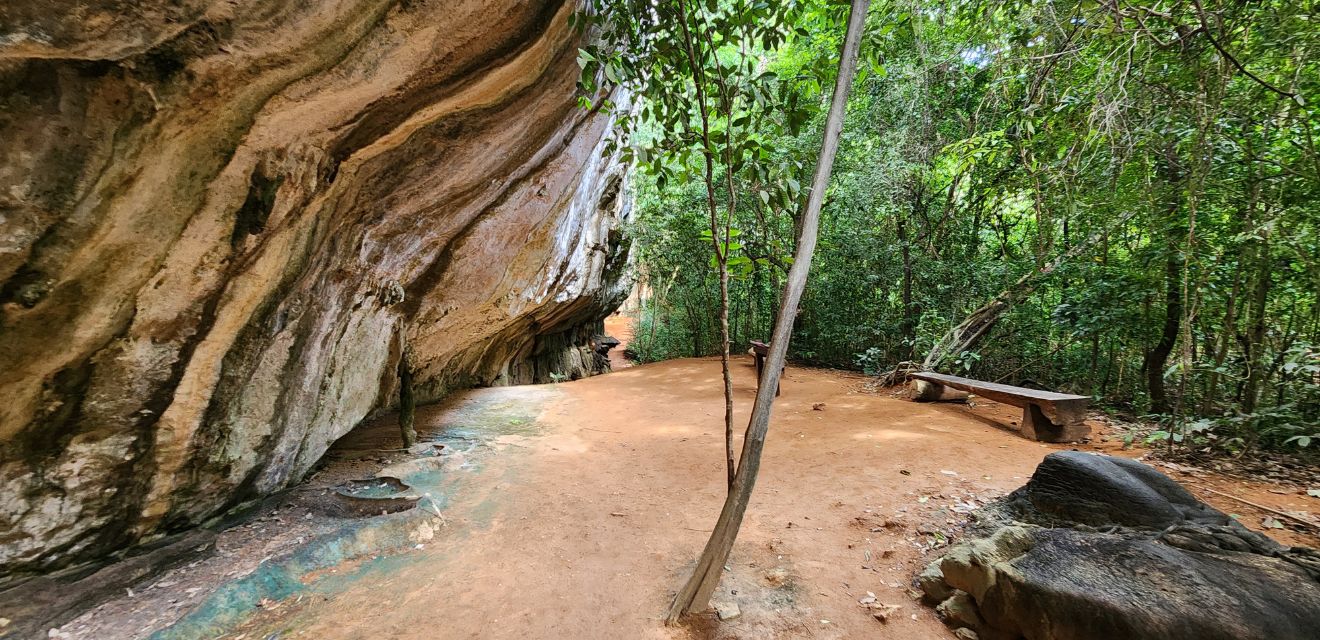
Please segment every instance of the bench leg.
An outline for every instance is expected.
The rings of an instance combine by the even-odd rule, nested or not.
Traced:
[[[756,353],[755,358],[757,370],[757,389],[759,389],[763,376],[766,357]],[[782,384],[777,384],[775,396],[779,396],[782,390]],[[786,366],[784,369],[781,369],[781,373],[786,370]]]
[[[912,379],[913,384],[911,390],[911,400],[918,402],[931,402],[944,401],[965,402],[968,396],[967,392],[951,388],[940,384],[918,379]]]
[[[918,402],[931,402],[938,401],[943,394],[945,386],[923,380],[913,380],[913,384],[911,388],[911,400]]]
[[[1029,404],[1024,407],[1020,430],[1021,435],[1029,439],[1044,442],[1073,442],[1078,441],[1089,435],[1089,429],[1082,420],[1063,424],[1053,423],[1036,404]]]

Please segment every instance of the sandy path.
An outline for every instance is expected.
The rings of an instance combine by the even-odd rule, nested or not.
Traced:
[[[397,514],[410,528],[429,521],[437,529],[395,551],[329,566],[299,577],[307,587],[277,601],[231,600],[221,608],[250,618],[222,638],[412,639],[433,638],[952,638],[952,634],[909,594],[910,582],[962,517],[961,511],[1019,487],[1045,454],[1064,447],[1027,441],[1004,428],[1021,410],[981,401],[975,406],[913,403],[890,394],[864,391],[865,378],[849,373],[789,367],[775,413],[756,492],[718,598],[738,604],[743,615],[725,623],[707,617],[691,628],[665,628],[659,618],[703,544],[724,498],[719,359],[689,359],[644,365],[566,384],[472,390],[419,412],[419,432],[469,452],[446,454],[444,522],[425,511]],[[139,638],[176,620],[232,577],[350,523],[390,522],[389,517],[347,522],[304,513],[333,485],[397,461],[397,428],[388,417],[356,431],[336,446],[328,466],[274,511],[220,535],[221,556],[157,577],[67,626],[71,638]],[[1190,480],[1291,510],[1311,498],[1271,494],[1272,486],[1198,473]],[[744,356],[733,367],[740,431],[754,395],[754,365]],[[886,623],[873,619],[856,601],[868,592],[902,609]],[[1219,509],[1243,514],[1241,505],[1202,494]],[[1272,532],[1286,542],[1311,542],[1299,534]],[[1113,440],[1094,448],[1121,454]],[[1262,514],[1242,518],[1251,527]]]
[[[1019,486],[1038,460],[1056,447],[1030,442],[964,415],[965,409],[944,405],[924,405],[861,391],[864,378],[838,372],[789,370],[765,455],[762,476],[735,552],[731,584],[721,590],[743,608],[741,619],[687,632],[663,628],[658,617],[704,541],[723,499],[718,360],[699,358],[646,365],[557,387],[560,392],[539,417],[545,435],[520,441],[481,474],[486,480],[450,507],[450,531],[395,572],[363,579],[343,593],[306,605],[266,627],[318,638],[624,638],[684,636],[844,638],[878,633],[911,639],[952,637],[929,610],[917,606],[906,591],[911,575],[925,562],[919,549],[958,517],[946,508],[954,502],[998,494]],[[870,617],[855,601],[868,591],[904,610],[885,626]],[[737,401],[746,410],[754,392],[754,368],[746,357],[734,367]]]
[[[624,351],[628,348],[633,336],[633,324],[636,319],[618,312],[604,319],[604,333],[619,340],[620,344],[609,352],[608,356],[613,370],[616,371],[633,366],[635,364],[624,356]]]

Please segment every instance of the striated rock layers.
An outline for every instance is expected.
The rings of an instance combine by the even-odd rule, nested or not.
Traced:
[[[0,580],[88,558],[203,521],[242,501],[286,487],[309,471],[331,443],[397,397],[398,363],[404,345],[412,350],[418,399],[431,401],[460,386],[547,381],[552,374],[579,377],[601,366],[589,344],[602,318],[623,298],[627,248],[620,235],[622,169],[602,151],[610,119],[576,104],[578,35],[568,26],[571,0],[11,0],[0,7],[0,521]]]

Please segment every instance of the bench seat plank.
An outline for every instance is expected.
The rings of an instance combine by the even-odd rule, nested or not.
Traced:
[[[982,381],[950,375],[930,372],[911,373],[909,377],[921,379],[988,396],[987,392],[996,392],[1016,397],[1027,398],[1032,400],[1053,402],[1075,400],[1090,400],[1085,396],[1040,390]],[[1023,406],[1020,401],[1014,406]]]
[[[1090,433],[1084,422],[1089,397],[1013,386],[930,372],[910,373],[911,378],[929,385],[925,390],[919,389],[916,399],[934,400],[943,397],[942,389],[949,388],[978,394],[991,400],[1024,408],[1022,423],[1019,429],[1021,434],[1031,439],[1057,442],[1078,440]]]

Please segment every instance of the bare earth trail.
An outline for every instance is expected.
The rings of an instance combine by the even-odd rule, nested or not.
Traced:
[[[613,371],[618,371],[633,366],[633,362],[625,357],[624,353],[632,339],[634,319],[621,313],[617,313],[608,317],[604,321],[604,333],[621,341],[618,345],[610,351],[608,355]]]
[[[775,411],[762,473],[724,583],[716,597],[739,605],[742,617],[720,623],[711,618],[690,629],[665,629],[659,619],[706,538],[724,497],[719,359],[688,359],[632,367],[607,375],[559,385],[483,389],[457,394],[450,403],[420,411],[418,427],[424,437],[459,431],[493,406],[530,408],[530,422],[488,440],[484,457],[449,462],[462,484],[450,493],[433,535],[410,538],[401,551],[361,562],[346,562],[301,577],[308,584],[334,583],[273,602],[264,600],[221,636],[227,638],[490,638],[952,638],[952,634],[909,594],[910,581],[969,508],[1020,486],[1044,454],[1067,447],[1030,442],[1000,427],[1012,408],[913,403],[886,393],[867,392],[862,375],[790,367]],[[160,578],[171,589],[140,587],[136,603],[115,602],[65,627],[72,637],[121,637],[129,620],[165,606],[194,607],[193,602],[154,601],[191,585],[214,588],[183,576]],[[265,546],[222,538],[216,546],[234,562],[255,545],[259,560],[276,543],[322,521],[296,507],[281,507],[291,522],[255,535]],[[745,423],[755,386],[753,361],[743,356],[733,368],[740,423]],[[386,452],[397,432],[388,418],[345,438],[347,447],[373,441]],[[309,494],[363,469],[339,460],[310,482]],[[856,602],[868,592],[902,609],[882,624]],[[1241,513],[1240,507],[1217,500],[1216,507]],[[346,579],[315,582],[333,573]]]
[[[434,541],[404,567],[381,577],[363,579],[347,591],[255,628],[263,633],[285,629],[314,638],[377,638],[676,637],[684,634],[660,625],[662,609],[702,544],[723,499],[718,359],[695,359],[652,364],[558,386],[558,393],[538,419],[545,434],[524,440],[482,472],[493,484],[474,489],[449,508],[448,528],[468,528],[462,512],[488,512],[484,531]],[[743,616],[709,632],[734,637],[855,637],[876,634],[899,638],[951,638],[940,622],[906,593],[911,573],[923,563],[917,546],[935,538],[918,532],[952,527],[947,504],[1014,489],[1048,448],[958,415],[959,408],[916,404],[862,391],[863,377],[826,371],[790,369],[766,454],[766,465],[734,558],[733,574],[743,596],[728,596],[742,607]],[[856,603],[868,590],[904,610],[884,626]],[[754,394],[754,368],[746,357],[735,366],[736,390],[745,409]],[[516,388],[473,392],[508,393]]]

